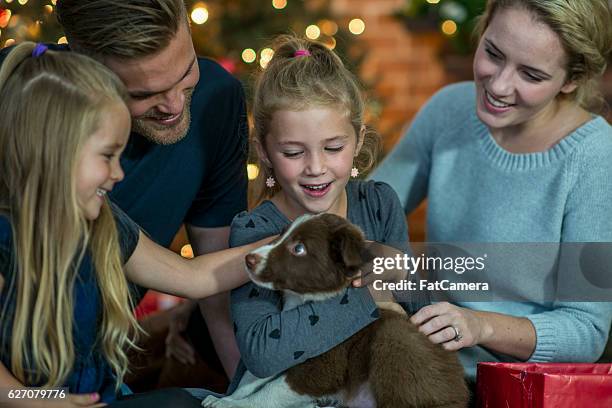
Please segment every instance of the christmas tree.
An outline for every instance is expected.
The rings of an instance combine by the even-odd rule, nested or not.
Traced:
[[[337,22],[330,16],[329,0],[306,1],[302,0],[212,0],[207,2],[188,2],[191,12],[193,38],[198,54],[214,57],[231,72],[240,77],[247,86],[254,71],[265,66],[273,54],[269,47],[272,39],[279,34],[294,33],[322,42],[339,53],[348,64],[350,69],[354,69],[359,65],[363,52],[358,48],[353,40],[354,34],[350,34],[347,21]]]
[[[279,34],[294,33],[322,42],[339,53],[351,68],[356,70],[364,53],[353,39],[359,32],[359,22],[352,22],[351,34],[348,21],[335,21],[330,15],[329,0],[210,0],[206,2],[196,1],[185,1],[192,27],[192,34],[197,53],[214,58],[228,70],[243,80],[248,92],[252,74],[265,65],[273,55],[272,50],[268,48],[273,38]],[[65,42],[64,32],[58,23],[54,11],[57,0],[0,0],[0,46],[6,46],[26,40],[45,42]]]
[[[453,52],[461,54],[469,54],[474,48],[473,33],[478,16],[485,10],[486,0],[406,0],[404,6],[398,11],[397,16],[405,21],[407,27],[412,31],[433,30],[440,30],[446,37]]]

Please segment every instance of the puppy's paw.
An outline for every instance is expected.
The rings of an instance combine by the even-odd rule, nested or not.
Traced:
[[[238,406],[229,401],[228,401],[227,397],[222,399],[214,396],[209,395],[203,400],[201,405],[205,408],[238,408]]]

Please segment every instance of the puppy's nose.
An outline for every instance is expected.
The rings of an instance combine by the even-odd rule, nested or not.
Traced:
[[[258,255],[253,253],[248,253],[250,254],[246,255],[245,260],[247,267],[249,270],[253,270],[261,260],[261,256]]]

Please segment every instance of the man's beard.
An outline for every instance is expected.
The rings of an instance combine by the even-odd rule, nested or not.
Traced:
[[[169,126],[164,125],[145,118],[162,118],[167,115],[157,112],[154,108],[138,118],[133,118],[132,125],[132,131],[143,136],[154,143],[164,145],[170,145],[179,141],[185,137],[189,129],[191,119],[190,112],[190,108],[193,90],[185,93],[185,102],[182,114],[180,120],[177,124]]]

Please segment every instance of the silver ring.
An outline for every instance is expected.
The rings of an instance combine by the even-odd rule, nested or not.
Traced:
[[[455,335],[452,340],[459,342],[462,338],[462,336],[459,331],[456,327],[451,325],[450,327],[454,330],[455,334]]]

